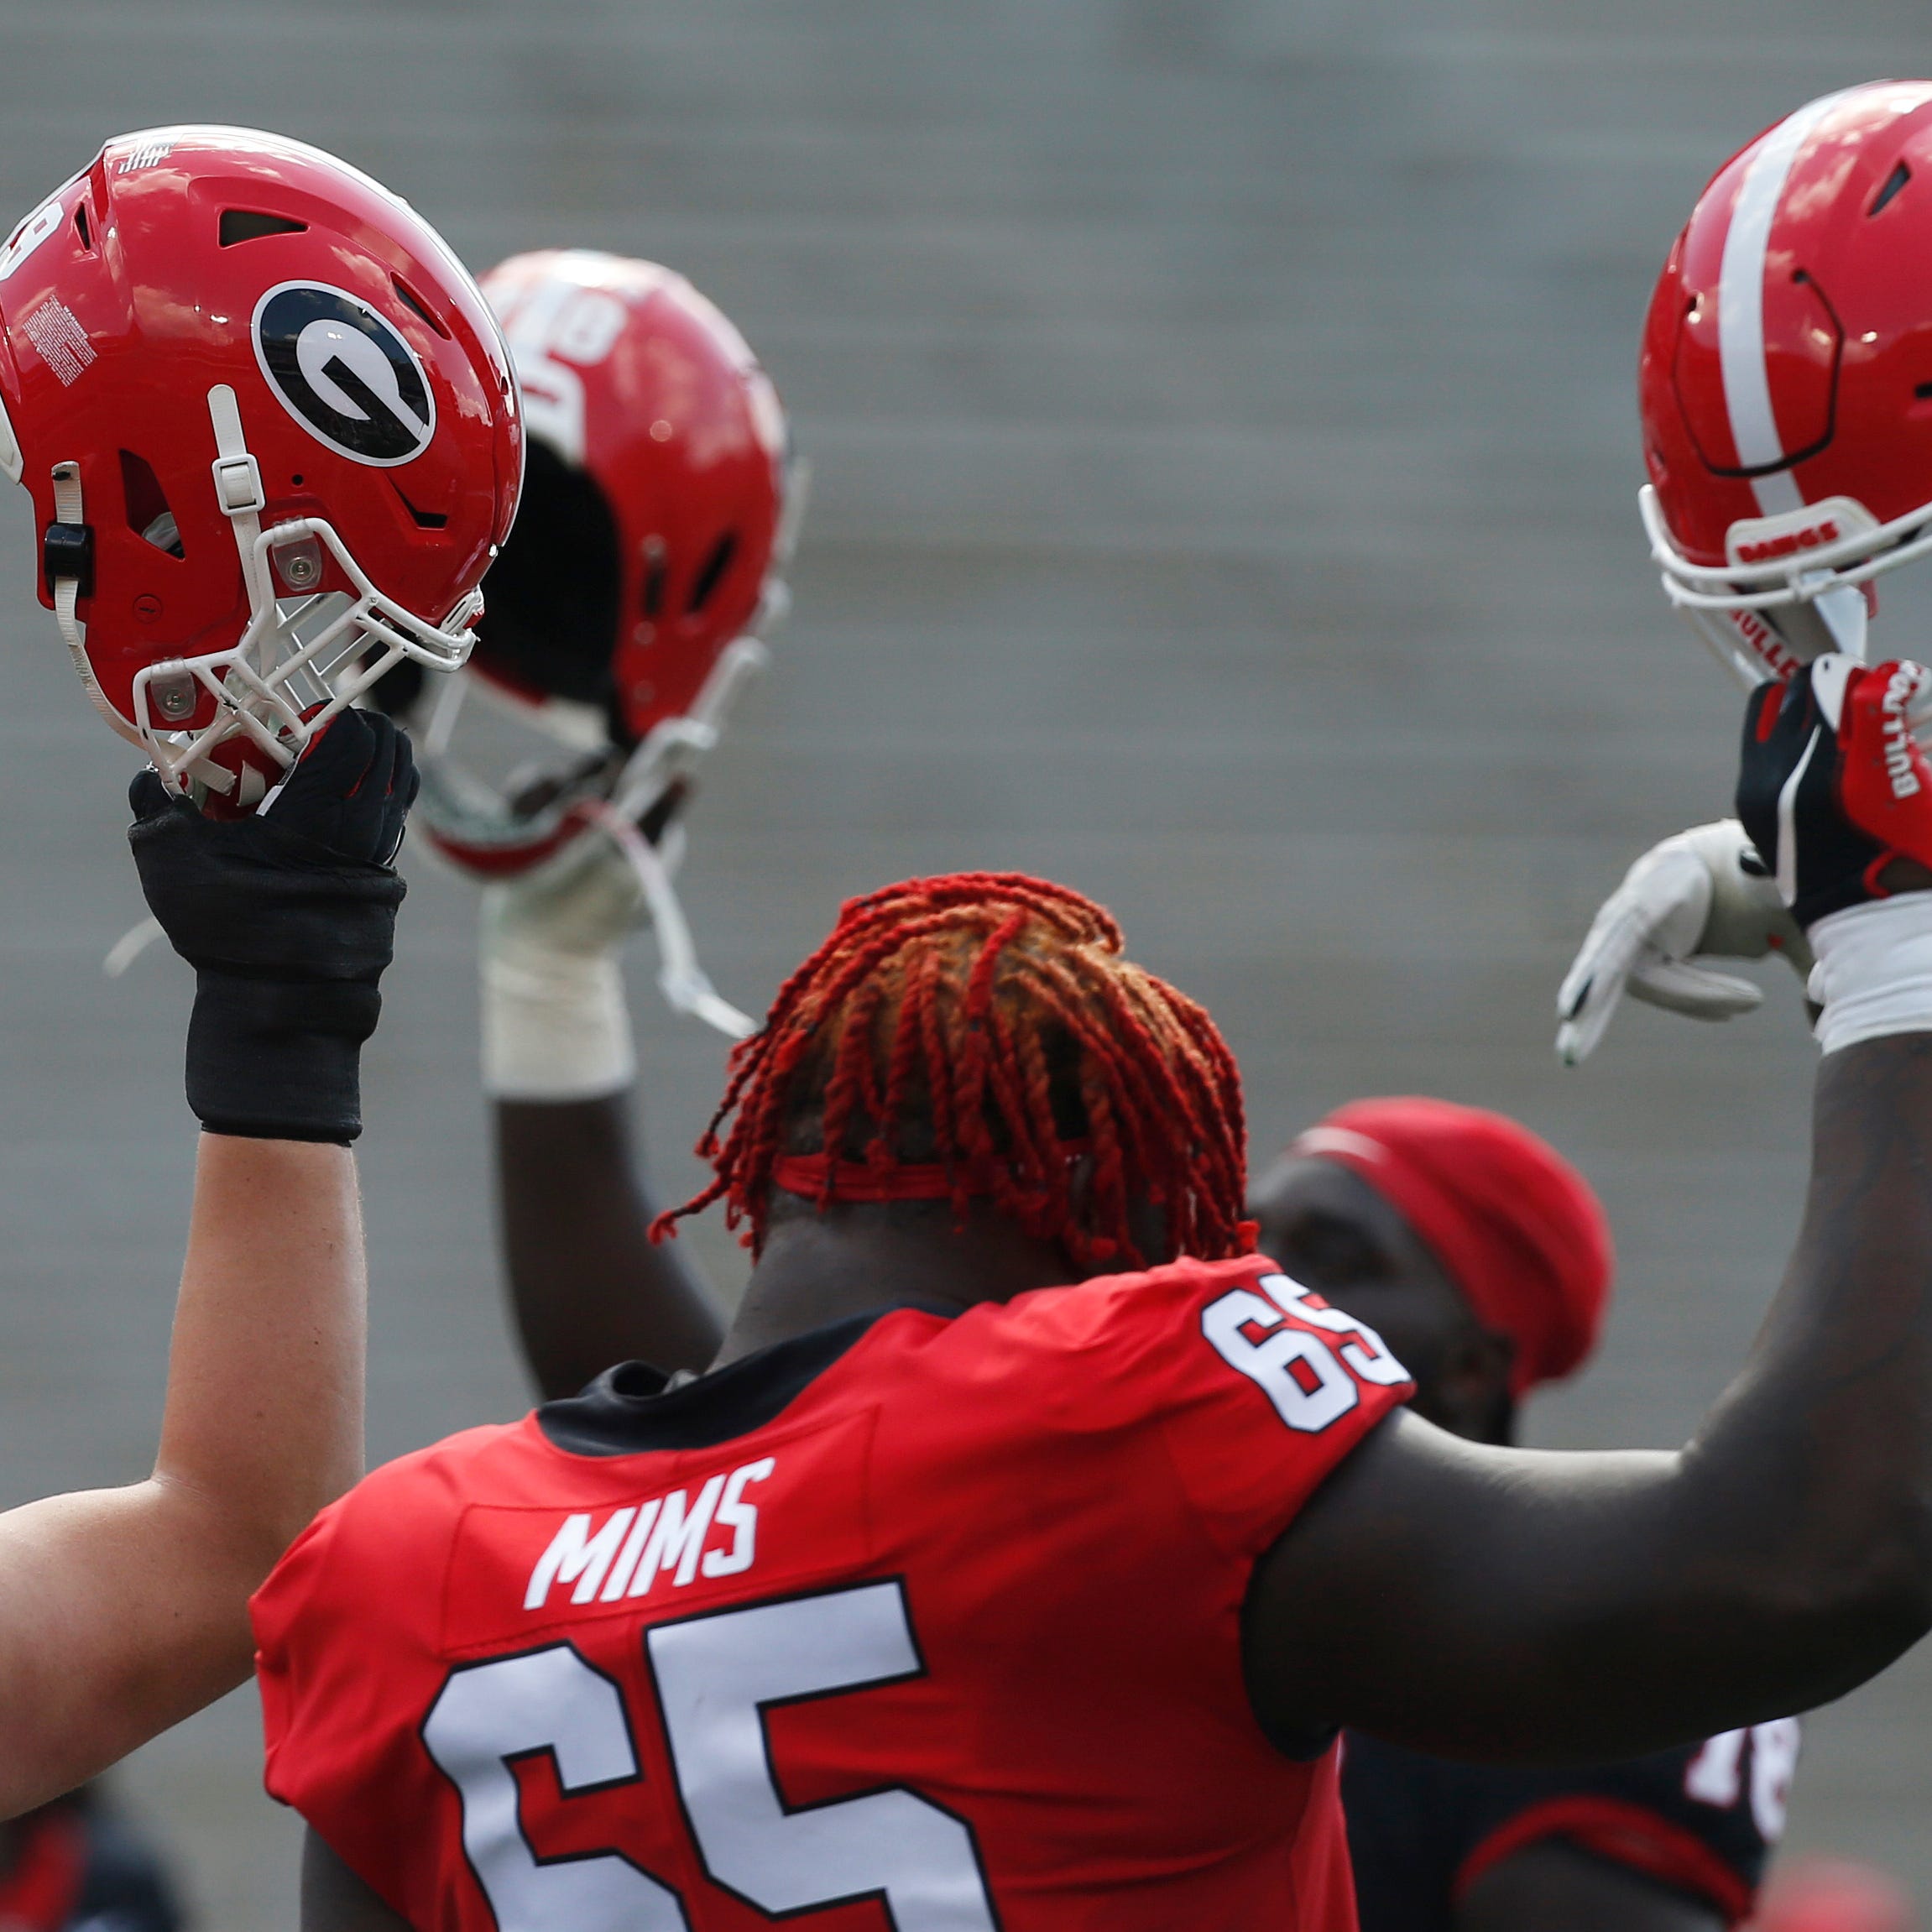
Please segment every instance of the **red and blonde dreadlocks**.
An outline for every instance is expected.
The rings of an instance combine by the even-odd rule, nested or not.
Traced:
[[[833,933],[780,989],[763,1029],[734,1049],[726,1092],[697,1149],[717,1177],[692,1201],[658,1218],[652,1236],[723,1198],[730,1225],[749,1222],[749,1245],[762,1246],[774,1187],[815,1200],[948,1198],[962,1221],[973,1196],[984,1196],[1036,1237],[1060,1241],[1080,1266],[1146,1261],[1130,1232],[1130,1207],[1145,1200],[1162,1211],[1168,1252],[1215,1260],[1252,1250],[1253,1224],[1244,1221],[1245,1125],[1239,1073],[1231,1053],[1204,1009],[1120,957],[1122,934],[1105,910],[1071,890],[1021,875],[974,873],[903,882],[845,903]]]

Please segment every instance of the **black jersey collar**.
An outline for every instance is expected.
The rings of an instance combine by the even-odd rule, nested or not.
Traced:
[[[572,1454],[607,1457],[666,1450],[705,1449],[739,1438],[770,1423],[821,1374],[862,1339],[877,1321],[908,1304],[864,1312],[769,1345],[674,1387],[666,1373],[638,1360],[620,1364],[603,1372],[577,1396],[546,1403],[535,1411],[539,1427],[554,1447]],[[921,1312],[946,1315],[954,1312],[931,1303],[916,1303]]]

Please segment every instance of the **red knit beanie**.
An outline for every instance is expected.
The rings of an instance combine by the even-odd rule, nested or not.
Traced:
[[[1333,1161],[1359,1173],[1403,1214],[1489,1329],[1509,1335],[1515,1345],[1512,1393],[1570,1374],[1590,1354],[1600,1330],[1610,1292],[1614,1256],[1606,1217],[1589,1183],[1541,1138],[1503,1115],[1432,1098],[1399,1097],[1351,1101],[1293,1141],[1289,1153]]]

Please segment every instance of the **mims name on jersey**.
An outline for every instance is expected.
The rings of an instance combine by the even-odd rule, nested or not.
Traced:
[[[744,1498],[748,1486],[767,1480],[776,1466],[769,1455],[706,1479],[693,1499],[686,1488],[614,1511],[593,1533],[593,1512],[568,1514],[531,1572],[523,1602],[527,1611],[545,1608],[554,1587],[574,1585],[568,1600],[579,1605],[649,1595],[659,1576],[669,1573],[674,1586],[689,1585],[699,1573],[713,1579],[749,1570],[756,1555],[757,1509]],[[730,1540],[712,1541],[714,1531]]]

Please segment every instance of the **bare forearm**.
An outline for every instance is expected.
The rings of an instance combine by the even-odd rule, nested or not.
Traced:
[[[500,1214],[514,1313],[531,1373],[546,1397],[572,1394],[614,1362],[637,1357],[665,1370],[704,1368],[716,1354],[723,1333],[719,1313],[675,1243],[653,1248],[647,1234],[654,1208],[640,1178],[630,1131],[631,1095],[629,1091],[599,1099],[558,1103],[499,1101],[494,1108]]]
[[[350,1486],[362,1474],[367,1282],[356,1169],[350,1151],[333,1144],[259,1141],[205,1134],[201,1139],[189,1246],[175,1325],[157,1477],[199,1491],[263,1552],[264,1569],[323,1505]]]
[[[1778,1644],[1812,1653],[1808,1696],[1786,1700],[1792,1710],[1838,1693],[1892,1660],[1932,1619],[1932,1035],[1910,1034],[1851,1047],[1821,1062],[1815,1110],[1813,1166],[1804,1224],[1784,1282],[1745,1368],[1683,1454],[1674,1521],[1689,1586],[1735,1607],[1747,1668],[1774,1668]]]
[[[1784,1282],[1746,1366],[1662,1481],[1640,1480],[1550,1534],[1573,1560],[1544,1598],[1551,1699],[1585,1697],[1598,1672],[1620,1679],[1627,1694],[1600,1721],[1607,1731],[1686,1724],[1694,1734],[1803,1710],[1841,1694],[1888,1664],[1923,1632],[1932,1613],[1932,1035],[1907,1035],[1849,1047],[1821,1062],[1815,1099],[1812,1173],[1803,1226]]]

